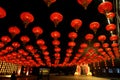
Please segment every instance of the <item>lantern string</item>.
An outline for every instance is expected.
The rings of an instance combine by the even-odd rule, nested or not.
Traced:
[[[102,2],[105,2],[105,0],[102,0]]]
[[[108,24],[110,24],[111,23],[109,18],[107,18]]]
[[[111,32],[110,30],[111,36],[114,35],[112,30]]]

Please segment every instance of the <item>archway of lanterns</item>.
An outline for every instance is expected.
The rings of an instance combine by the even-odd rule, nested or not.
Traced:
[[[51,36],[53,39],[52,43],[54,47],[54,56],[55,58],[54,63],[51,63],[51,60],[49,51],[46,49],[48,48],[44,39],[39,39],[38,37],[43,34],[44,31],[43,30],[40,26],[34,26],[32,30],[31,30],[35,36],[36,38],[36,43],[39,47],[39,48],[42,52],[42,53],[44,60],[45,61],[42,60],[41,55],[37,53],[37,50],[33,45],[29,44],[29,45],[25,43],[28,43],[30,41],[30,37],[26,35],[24,35],[20,37],[20,42],[21,40],[22,44],[16,41],[17,42],[12,42],[12,44],[8,46],[5,45],[7,44],[17,36],[22,31],[16,26],[10,26],[8,30],[8,31],[11,35],[11,37],[6,35],[1,36],[0,49],[1,47],[0,56],[0,60],[16,64],[24,66],[36,67],[43,66],[55,67],[60,66],[58,67],[69,66],[73,66],[75,65],[87,63],[88,64],[95,63],[99,63],[102,61],[106,62],[105,63],[105,66],[107,66],[106,60],[111,60],[112,62],[113,67],[114,65],[114,59],[118,58],[120,57],[118,49],[118,42],[117,44],[118,37],[116,34],[116,27],[115,23],[112,22],[115,17],[115,13],[111,11],[113,7],[112,3],[111,2],[102,0],[102,4],[101,2],[98,6],[98,12],[106,16],[108,23],[105,28],[107,32],[108,31],[109,31],[111,35],[109,38],[109,39],[111,42],[111,44],[105,42],[106,38],[108,38],[104,33],[98,36],[98,41],[92,44],[92,41],[97,33],[97,30],[101,27],[99,22],[95,21],[90,23],[89,26],[89,28],[95,33],[93,34],[89,33],[85,35],[84,39],[88,42],[80,44],[79,48],[77,52],[74,56],[74,58],[70,61],[69,61],[71,56],[72,56],[73,49],[76,45],[75,39],[78,37],[78,31],[82,25],[83,23],[83,21],[82,20],[78,18],[71,20],[71,27],[75,29],[75,31],[69,33],[68,36],[71,41],[68,42],[68,47],[66,50],[66,55],[62,63],[60,63],[60,59],[62,58],[60,52],[61,52],[61,48],[58,46],[61,44],[59,38],[62,36],[60,32],[56,30],[51,32]],[[20,18],[23,22],[25,28],[26,30],[29,24],[34,22],[34,15],[33,15],[29,12],[23,12],[20,14]],[[55,27],[56,27],[62,22],[64,15],[63,15],[59,12],[54,12],[50,14],[50,20],[53,22]],[[88,5],[93,1],[91,0],[77,0],[78,4],[79,4],[85,8],[83,9],[87,9]],[[2,7],[0,7],[0,17],[2,20],[5,16],[6,18],[6,10]],[[48,7],[53,3],[55,3],[56,0],[44,0]],[[25,48],[20,48],[20,46],[24,47]]]

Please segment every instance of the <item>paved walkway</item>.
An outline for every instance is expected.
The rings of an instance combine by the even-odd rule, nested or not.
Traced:
[[[115,78],[117,79],[114,78],[110,79],[111,78],[103,78],[91,76],[50,76],[49,80],[120,80],[120,77],[119,79]],[[36,77],[19,77],[21,78],[17,78],[17,80],[37,80]],[[0,78],[0,80],[11,80],[8,78]],[[44,80],[48,80],[45,76],[43,79]]]

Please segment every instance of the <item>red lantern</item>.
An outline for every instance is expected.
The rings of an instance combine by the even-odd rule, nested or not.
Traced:
[[[98,35],[98,40],[102,42],[102,43],[106,40],[106,36],[104,35],[100,35],[99,37]]]
[[[101,47],[100,49],[99,47],[98,52],[100,52],[100,53],[104,51]]]
[[[2,42],[7,43],[11,41],[11,38],[8,36],[2,36],[1,39]]]
[[[12,45],[14,48],[19,48],[20,47],[20,43],[18,42],[13,42]]]
[[[34,20],[34,16],[29,12],[22,12],[20,15],[21,20],[24,22],[25,26],[26,29],[28,24],[33,22]]]
[[[30,52],[35,48],[31,45],[27,45],[26,47],[25,45],[26,50],[28,50]]]
[[[66,57],[69,57],[73,55],[70,53],[66,53]],[[66,61],[68,60],[66,59],[65,59]]]
[[[94,37],[94,35],[92,34],[87,34],[85,37],[86,40],[91,41]]]
[[[60,38],[61,34],[57,31],[53,31],[52,33],[51,31],[51,37],[55,39]]]
[[[17,56],[17,52],[13,52],[11,53],[13,57],[16,57]]]
[[[107,14],[106,12],[106,17],[111,20],[113,20],[114,16],[115,18],[115,13],[113,12],[108,12]]]
[[[110,12],[112,9],[112,3],[108,1],[106,1],[104,2],[100,4],[99,3],[98,10],[101,14],[104,14]]]
[[[49,52],[48,51],[44,51],[43,54],[44,56],[48,56],[49,54]]]
[[[56,2],[56,0],[44,0],[44,1],[47,5],[48,7],[52,4]]]
[[[24,44],[30,41],[30,38],[29,37],[25,35],[26,36],[21,36],[20,40],[24,43],[22,44]]]
[[[69,48],[69,49],[66,50],[67,53],[72,53],[73,51],[73,50]]]
[[[114,47],[118,47],[118,43],[112,43],[111,46]]]
[[[82,25],[82,21],[79,19],[74,19],[71,21],[71,25],[76,31],[77,33],[79,29]]]
[[[60,45],[60,41],[58,40],[53,40],[52,43],[54,46],[59,46]]]
[[[78,3],[83,6],[85,10],[86,10],[88,6],[92,1],[93,0],[77,0]]]
[[[36,44],[40,46],[45,44],[45,41],[42,39],[38,39],[36,43],[38,43]]]
[[[72,48],[77,44],[73,41],[70,42],[68,42],[68,46]]]
[[[25,52],[23,49],[19,49],[18,52],[19,53],[21,54]]]
[[[3,48],[5,45],[3,42],[0,42],[0,48]]]
[[[27,56],[27,58],[26,56],[27,60],[32,60],[32,56]]]
[[[56,57],[60,57],[60,53],[55,53],[54,56]]]
[[[32,31],[35,35],[36,37],[37,39],[38,37],[38,36],[42,34],[43,32],[42,28],[38,26],[37,26],[33,28]]]
[[[83,53],[84,51],[84,49],[78,49],[79,54],[80,53]]]
[[[46,45],[42,45],[41,47],[40,45],[40,49],[43,51],[44,51],[48,48],[47,47]]]
[[[50,16],[50,20],[53,22],[54,22],[55,27],[57,27],[57,26],[63,19],[63,15],[62,14],[58,12],[55,12],[51,14]]]
[[[5,50],[7,50],[9,52],[13,51],[13,47],[11,46],[7,46]]]
[[[38,50],[33,48],[31,51],[32,54],[34,55],[37,51]]]
[[[106,26],[106,30],[109,31],[114,31],[116,29],[116,25],[114,24],[109,24]]]
[[[13,37],[20,33],[20,29],[16,26],[11,26],[8,31],[9,31],[9,32],[12,36]]]
[[[100,47],[100,43],[98,42],[97,42],[93,44],[94,48],[99,48]]]
[[[103,43],[102,47],[103,45],[103,48],[108,48],[109,46],[109,44],[107,43]]]
[[[115,41],[118,40],[118,36],[114,34],[114,36],[113,34],[110,38],[111,41]]]
[[[36,58],[39,58],[41,56],[38,54],[34,54],[35,59]]]
[[[57,53],[61,51],[61,48],[57,47],[56,48],[55,46],[54,51]]]
[[[78,36],[76,32],[70,32],[68,35],[69,39],[70,38],[73,42],[76,37],[77,39],[77,35]]]
[[[81,54],[77,53],[74,55],[79,58],[80,56],[81,58]]]
[[[29,53],[28,52],[24,52],[21,54],[24,56],[28,56]],[[20,58],[21,56],[22,55],[19,56]]]
[[[105,49],[107,52],[112,50],[110,49],[112,48],[105,48]]]
[[[87,43],[83,43],[79,46],[83,49],[84,49],[88,47],[88,44]]]
[[[4,10],[1,6],[0,8],[0,18],[2,18],[6,17],[6,13],[5,8]]]
[[[89,28],[95,32],[93,33],[96,33],[98,28],[100,27],[100,23],[98,22],[93,22],[91,23],[90,23],[89,27],[91,27]]]

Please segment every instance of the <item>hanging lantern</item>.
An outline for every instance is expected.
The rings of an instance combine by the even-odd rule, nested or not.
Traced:
[[[67,53],[72,53],[73,51],[73,50],[69,48],[69,49],[66,50]]]
[[[34,16],[29,12],[22,12],[20,15],[20,19],[24,22],[25,26],[26,29],[28,25],[28,24],[33,22],[34,20]]]
[[[78,3],[83,6],[85,10],[86,10],[88,6],[92,1],[93,0],[77,0]]]
[[[56,31],[52,31],[54,32],[51,32],[51,37],[55,39],[60,38],[61,35],[60,32]]]
[[[5,45],[3,42],[0,42],[0,48],[3,48]]]
[[[82,54],[84,51],[84,49],[78,49],[78,52]]]
[[[82,25],[82,21],[79,19],[74,19],[71,21],[71,25],[76,31],[77,33],[79,29]]]
[[[99,48],[100,47],[100,43],[99,42],[95,42],[93,45],[94,48]]]
[[[68,42],[68,46],[72,48],[77,44],[73,41],[70,42]]]
[[[86,34],[85,39],[89,41],[90,42],[94,37],[94,35],[92,34]]]
[[[106,17],[111,20],[113,20],[114,16],[115,18],[115,13],[113,12],[108,12],[107,14],[106,12]]]
[[[43,39],[39,39],[35,42],[38,43],[36,44],[40,46],[45,44],[45,41]]]
[[[1,39],[2,42],[7,43],[11,41],[11,38],[8,36],[2,36]]]
[[[98,40],[102,42],[102,43],[106,40],[106,36],[104,35],[100,35],[99,37],[98,35]]]
[[[46,6],[51,7],[49,6],[57,1],[55,0],[44,0],[44,2],[48,5]]]
[[[52,44],[56,47],[60,45],[60,41],[58,40],[54,40],[53,39]]]
[[[12,45],[14,48],[19,48],[20,47],[20,43],[18,42],[13,42]]]
[[[80,48],[84,49],[88,47],[88,44],[86,43],[82,43],[81,45],[80,43]]]
[[[41,47],[40,45],[40,49],[43,51],[44,51],[48,48],[47,47],[46,45],[42,45]]]
[[[26,50],[28,50],[30,52],[35,48],[31,45],[27,45],[26,47],[25,45]]]
[[[25,44],[30,41],[30,38],[29,37],[25,35],[26,36],[21,36],[20,40],[24,43],[22,44]]]
[[[32,56],[27,56],[27,58],[26,56],[27,60],[32,60]]]
[[[66,57],[69,57],[73,55],[70,53],[66,53]],[[66,59],[66,61],[70,61],[68,60]]]
[[[76,39],[78,35],[77,34],[76,32],[70,32],[68,35],[69,39],[70,38],[73,42],[75,38]]]
[[[35,26],[32,30],[32,31],[35,35],[37,39],[38,37],[38,36],[42,34],[43,32],[42,28],[38,26]]]
[[[61,48],[57,47],[55,47],[54,50],[57,54],[58,53],[61,51]]]
[[[63,19],[63,15],[62,14],[58,12],[55,12],[51,14],[50,16],[50,20],[53,22],[54,22],[55,27],[57,27],[57,26]]]
[[[104,43],[102,44],[103,48],[108,48],[109,46],[109,44],[108,43]]]
[[[20,29],[16,26],[11,26],[8,30],[9,32],[12,36],[13,37],[20,33]]]
[[[99,48],[98,51],[99,53],[104,52],[103,48]]]
[[[0,18],[2,18],[6,17],[6,13],[5,8],[4,10],[1,6],[0,8]]]
[[[54,56],[56,57],[60,57],[60,53],[55,53]]]
[[[110,31],[110,32],[113,36],[113,32],[116,28],[116,25],[114,24],[109,24],[106,26],[106,30],[109,31]]]
[[[114,47],[118,47],[118,43],[112,43],[111,46]]]
[[[114,34],[115,35],[110,36],[110,40],[113,41],[114,41],[118,40],[118,36]]]
[[[102,14],[104,14],[110,12],[112,10],[112,6],[113,6],[111,2],[107,1],[103,2],[102,3],[98,5],[98,11]]]
[[[49,54],[49,52],[48,51],[44,51],[43,54],[44,56],[48,56]]]
[[[7,46],[5,50],[7,50],[9,52],[13,51],[13,47],[11,46]]]
[[[98,22],[91,22],[89,26],[91,30],[93,30],[95,34],[96,34],[96,33],[100,26],[100,23]]]
[[[38,54],[34,54],[35,59],[36,58],[39,58],[41,56]]]
[[[110,49],[112,48],[105,48],[105,49],[107,52],[112,50]]]

